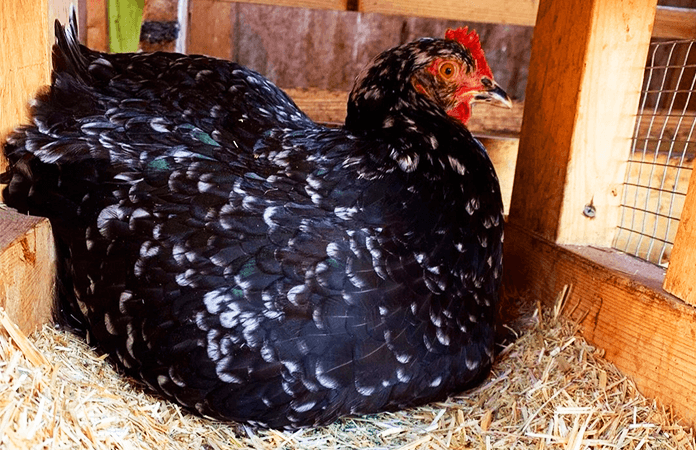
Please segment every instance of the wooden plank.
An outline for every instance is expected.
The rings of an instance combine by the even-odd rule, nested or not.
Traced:
[[[690,304],[696,306],[696,177],[692,171],[686,198],[672,252],[669,265],[664,282],[664,289]]]
[[[358,10],[362,12],[403,15],[438,18],[444,18],[469,22],[479,22],[524,25],[534,25],[538,7],[539,0],[520,1],[516,0],[480,0],[463,2],[459,0],[401,0],[397,1],[369,0],[358,0]]]
[[[672,113],[665,109],[661,109],[656,111],[648,110],[638,117],[639,122],[639,126],[637,134],[638,138],[650,138],[655,139],[661,134],[682,143],[690,141],[690,137],[693,133],[691,130],[689,118],[681,117],[677,112],[684,107],[683,101],[681,106],[673,106]],[[673,102],[676,104],[680,97]],[[653,89],[660,89],[659,85]]]
[[[329,124],[340,125],[344,123],[346,115],[349,92],[317,89],[305,89],[289,88],[284,90],[295,102],[297,106],[316,122]]]
[[[52,318],[54,297],[56,256],[50,224],[47,219],[24,215],[8,210],[0,209],[0,282],[0,305],[23,332],[29,333]]]
[[[571,288],[562,313],[579,324],[582,335],[590,342],[605,351],[605,357],[635,382],[642,393],[674,408],[675,413],[692,425],[696,424],[696,358],[696,310],[660,288],[664,270],[656,266],[610,249],[556,245],[514,224],[506,226],[505,253],[505,286],[525,293],[550,305],[566,285]]]
[[[208,0],[217,3],[229,3],[234,2],[334,10],[356,10],[364,12],[449,19],[470,22],[495,23],[534,26],[536,22],[539,0],[526,1],[514,0],[472,0],[465,3],[455,0],[434,1],[403,0],[392,2],[385,2],[381,0]],[[654,37],[687,39],[696,38],[696,9],[658,6],[652,33]],[[201,0],[192,0],[194,4]],[[87,0],[91,2],[100,0]]]
[[[464,4],[456,0],[436,1],[432,0],[424,2],[415,0],[392,2],[385,2],[381,0],[360,0],[358,9],[363,12],[377,12],[385,14],[393,14],[452,19],[473,22],[512,24],[531,26],[536,24],[539,1],[489,0],[469,1]],[[696,9],[661,6],[657,6],[654,28],[652,33],[653,37],[666,38],[692,39],[696,38]]]
[[[552,241],[568,244],[587,244],[610,246],[618,218],[620,186],[624,177],[640,92],[656,0],[623,1],[607,0],[574,0],[570,3],[542,0],[534,35],[525,103],[526,109],[520,137],[520,151],[510,212],[510,220]]]
[[[658,6],[656,13],[655,22],[652,33],[653,37],[666,38],[691,39],[696,39],[696,9],[670,7],[664,6]]]
[[[473,109],[472,116],[467,125],[470,131],[476,135],[490,135],[498,137],[519,138],[521,129],[524,111],[524,102],[513,101],[512,110],[493,106],[486,104],[474,104]]]
[[[38,87],[48,83],[50,74],[49,55],[49,36],[47,28],[48,10],[45,0],[22,0],[20,1],[0,1],[0,78],[2,82],[0,89],[0,140],[4,140],[8,132],[20,123],[27,120],[26,108],[27,102],[35,93]],[[5,158],[0,154],[0,173],[6,166]]]
[[[250,3],[266,5],[297,7],[313,9],[345,10],[354,9],[348,7],[352,0],[214,0],[219,2]]]
[[[189,2],[191,13],[190,25],[196,28],[188,39],[195,49],[188,49],[189,53],[213,54],[238,62],[263,74],[282,87],[350,90],[357,74],[378,54],[386,49],[423,36],[442,36],[447,27],[457,27],[456,21],[352,13],[330,10],[317,10],[204,0],[193,0]],[[489,62],[499,82],[513,99],[523,97],[532,33],[532,28],[515,26],[505,27],[481,24],[475,27],[485,39],[484,45]],[[230,33],[227,10],[224,6],[233,6],[231,21],[234,32]],[[201,45],[198,41],[209,42],[215,38],[215,46]],[[200,38],[193,36],[197,33],[204,33]],[[209,9],[209,13],[195,11]],[[218,33],[221,20],[225,21]],[[214,14],[216,5],[220,14]]]
[[[108,20],[106,2],[105,0],[87,0],[86,10],[87,24],[86,37],[83,38],[89,48],[104,52],[108,51]]]
[[[232,52],[234,37],[233,15],[237,7],[234,3],[212,0],[197,0],[189,2],[189,17],[187,51],[191,54],[203,54],[229,60],[234,59]]]

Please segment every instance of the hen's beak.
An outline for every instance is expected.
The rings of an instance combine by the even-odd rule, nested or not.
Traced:
[[[482,82],[484,89],[478,92],[473,99],[474,102],[482,102],[489,103],[495,106],[510,108],[512,108],[512,102],[504,90],[494,81],[488,78],[483,78]]]

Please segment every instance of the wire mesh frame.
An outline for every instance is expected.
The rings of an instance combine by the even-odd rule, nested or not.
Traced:
[[[662,266],[667,266],[674,241],[696,152],[696,94],[694,90],[696,83],[696,40],[652,42],[642,91],[620,209],[620,218],[613,246],[617,249]]]

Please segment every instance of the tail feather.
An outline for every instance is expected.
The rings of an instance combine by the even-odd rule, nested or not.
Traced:
[[[53,47],[53,72],[54,82],[57,73],[62,73],[69,74],[80,80],[85,81],[89,75],[88,68],[88,61],[82,52],[78,37],[78,28],[76,11],[73,5],[68,24],[65,28],[57,19],[54,26],[55,32],[56,42]]]

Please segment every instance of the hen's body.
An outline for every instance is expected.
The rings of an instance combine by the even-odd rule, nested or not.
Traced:
[[[484,149],[462,125],[415,91],[397,84],[428,51],[452,51],[451,41],[425,39],[402,47],[396,59],[385,53],[374,70],[365,72],[352,94],[346,128],[330,129],[313,124],[282,92],[259,75],[233,63],[204,57],[172,54],[103,55],[79,46],[58,29],[59,43],[54,50],[53,87],[32,104],[33,125],[15,131],[4,148],[11,163],[5,201],[21,211],[51,218],[59,248],[62,307],[86,326],[91,338],[132,374],[162,394],[206,415],[267,426],[290,428],[327,423],[342,415],[367,413],[424,403],[464,389],[486,377],[492,358],[493,324],[501,274],[502,208],[497,179]],[[394,76],[381,74],[379,63],[390,64]]]

